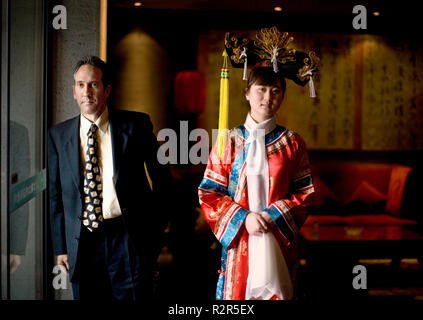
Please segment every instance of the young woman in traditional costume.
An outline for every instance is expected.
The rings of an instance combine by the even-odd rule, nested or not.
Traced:
[[[275,117],[284,97],[286,87],[285,78],[292,79],[296,84],[304,85],[309,81],[311,96],[315,96],[311,75],[316,71],[317,59],[313,53],[307,54],[287,48],[291,40],[286,33],[281,33],[275,28],[261,30],[254,41],[226,36],[225,47],[227,56],[235,67],[244,66],[244,78],[248,64],[254,66],[249,77],[245,95],[250,107],[244,124],[228,131],[224,139],[219,141],[213,146],[205,173],[199,188],[199,199],[205,218],[216,237],[222,245],[221,267],[217,287],[216,298],[233,300],[238,299],[281,299],[286,300],[293,299],[295,295],[296,272],[298,268],[298,233],[307,216],[307,210],[311,204],[314,191],[305,143],[301,137],[296,133],[276,124]],[[227,117],[221,107],[220,118]],[[223,73],[227,76],[226,66]]]

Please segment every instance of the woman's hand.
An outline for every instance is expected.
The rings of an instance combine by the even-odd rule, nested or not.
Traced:
[[[259,235],[268,231],[268,225],[266,221],[262,216],[263,215],[254,212],[250,212],[247,216],[245,220],[245,226],[247,230],[247,232],[251,235]]]
[[[268,214],[267,212],[263,211],[259,213],[262,218],[266,221],[267,225],[269,228],[273,228],[275,226],[275,222],[273,220]]]

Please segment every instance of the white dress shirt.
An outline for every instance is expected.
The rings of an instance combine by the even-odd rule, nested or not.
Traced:
[[[97,130],[98,156],[103,188],[103,201],[102,206],[104,219],[108,219],[117,217],[121,215],[121,209],[118,201],[113,176],[114,174],[110,127],[108,115],[108,110],[107,108],[95,122],[99,130]],[[85,154],[87,150],[87,135],[90,129],[92,122],[86,118],[81,113],[80,130],[80,144],[82,168],[85,168]]]

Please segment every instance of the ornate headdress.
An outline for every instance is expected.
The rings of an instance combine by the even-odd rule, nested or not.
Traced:
[[[320,60],[312,50],[309,54],[301,52],[289,47],[290,43],[294,40],[290,37],[287,32],[279,32],[276,27],[260,29],[254,39],[240,38],[227,33],[225,39],[225,49],[233,67],[244,67],[244,75],[243,79],[246,80],[247,67],[262,66],[273,66],[274,72],[280,72],[284,77],[289,79],[300,85],[304,86],[308,82],[310,82],[310,96],[315,97],[314,85],[312,78],[313,74],[317,72],[320,64]]]
[[[219,148],[219,155],[222,156],[224,146],[226,139],[225,133],[228,127],[229,97],[229,79],[228,58],[232,66],[236,68],[244,67],[243,80],[247,80],[247,67],[268,66],[273,67],[273,72],[278,72],[285,77],[302,86],[309,83],[310,93],[310,97],[316,97],[314,85],[312,77],[317,71],[320,66],[320,60],[314,52],[304,53],[289,47],[290,43],[293,41],[293,37],[289,37],[288,33],[278,31],[276,27],[260,29],[254,39],[239,37],[226,33],[225,40],[224,61],[222,71],[220,93],[219,128],[219,134],[218,138]]]

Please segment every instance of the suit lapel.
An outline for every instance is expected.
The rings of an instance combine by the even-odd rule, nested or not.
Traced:
[[[114,178],[115,186],[117,183],[119,175],[119,171],[123,156],[124,156],[128,141],[127,123],[123,122],[116,116],[116,112],[109,109],[109,118],[111,134],[112,146]]]
[[[65,143],[64,148],[67,159],[70,164],[72,176],[75,183],[79,191],[81,184],[81,167],[80,153],[79,130],[80,118],[79,116],[72,119],[70,130],[66,132],[67,136],[65,139]]]

